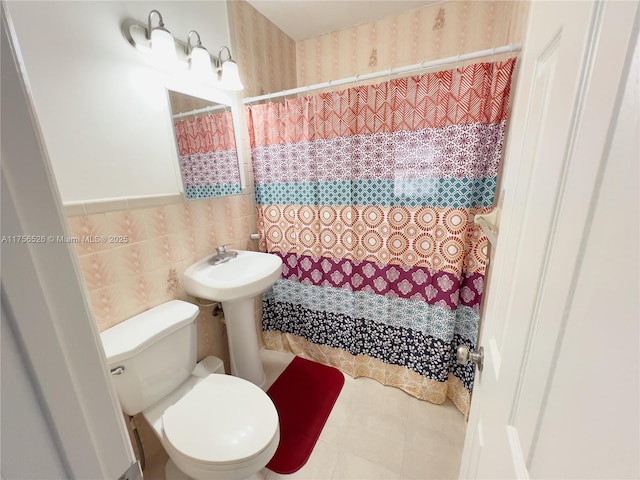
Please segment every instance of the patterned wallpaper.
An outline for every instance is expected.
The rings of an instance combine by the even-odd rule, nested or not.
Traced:
[[[213,102],[181,93],[169,90],[168,92],[172,115],[180,113],[185,113],[192,112],[193,110],[216,106],[217,104]]]
[[[234,57],[238,62],[245,88],[244,95],[249,97],[296,87],[409,65],[522,41],[524,37],[529,3],[525,1],[447,1],[335,32],[296,42],[285,34],[245,0],[233,0],[229,4]]]
[[[229,1],[229,8],[234,57],[238,63],[241,77],[245,87],[244,96],[249,97],[296,87],[296,43],[248,3],[244,0]]]
[[[301,86],[399,67],[523,41],[529,2],[511,1],[465,1],[445,2],[411,11],[395,16],[297,42],[297,85]]]

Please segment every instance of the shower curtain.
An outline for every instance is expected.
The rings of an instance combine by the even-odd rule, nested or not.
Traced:
[[[178,149],[179,161],[186,200],[208,198],[223,195],[241,194],[241,183],[238,165],[238,159],[233,126],[232,115],[229,110],[214,114],[209,114],[188,119],[174,121],[174,127]]]
[[[261,248],[283,257],[283,275],[263,297],[262,336],[268,348],[288,351],[336,367],[353,376],[367,376],[437,404],[449,398],[467,415],[474,376],[474,365],[461,366],[455,362],[455,349],[462,343],[475,350],[489,241],[473,222],[473,215],[492,210],[503,144],[511,77],[516,59],[501,62],[480,63],[449,70],[248,108]]]

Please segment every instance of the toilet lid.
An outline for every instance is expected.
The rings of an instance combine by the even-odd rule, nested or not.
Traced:
[[[256,456],[270,444],[279,426],[278,414],[272,401],[260,388],[248,381],[236,377],[220,374],[212,374],[200,382],[178,402],[167,409],[162,418],[165,437],[177,451],[198,462],[211,463],[235,462]]]

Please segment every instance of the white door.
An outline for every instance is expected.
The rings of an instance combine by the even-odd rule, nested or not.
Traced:
[[[82,288],[76,256],[72,250],[73,245],[56,239],[69,236],[62,211],[62,205],[35,118],[14,33],[3,2],[0,27],[2,124],[1,141],[1,263],[2,383],[0,404],[2,411],[2,446],[0,462],[0,477],[4,479],[109,479],[134,480],[140,476],[120,407],[110,382],[108,367],[90,311],[86,292]]]
[[[618,117],[619,92],[624,90],[629,55],[634,51],[637,35],[638,2],[532,2],[528,30],[520,62],[505,157],[504,204],[479,343],[484,347],[484,370],[477,374],[459,478],[621,478],[638,474],[638,356],[624,351],[626,345],[638,352],[637,176],[637,132],[618,155],[610,155],[611,127]],[[607,199],[600,195],[606,173],[613,167],[627,170],[637,188],[628,191],[614,188],[609,192],[627,202],[631,215],[612,209],[601,218],[618,221],[621,229],[609,232],[610,243],[594,253],[589,245],[601,233],[592,229]],[[585,287],[601,286],[611,293],[610,283],[624,280],[619,299],[593,297],[595,307],[611,302],[610,315],[594,318],[596,308],[585,312]],[[621,277],[613,279],[584,273],[593,265],[600,264]],[[602,344],[608,322],[620,332],[617,345]],[[594,408],[585,413],[582,402]],[[621,156],[632,161],[621,165]],[[598,404],[590,397],[606,399]],[[590,356],[585,346],[594,346]]]

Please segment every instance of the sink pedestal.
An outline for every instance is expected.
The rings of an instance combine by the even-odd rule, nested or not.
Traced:
[[[263,388],[266,382],[266,377],[259,356],[259,348],[255,322],[254,299],[274,285],[282,272],[282,259],[277,255],[267,253],[250,251],[233,251],[231,258],[219,259],[221,253],[204,258],[187,268],[184,274],[184,286],[187,293],[197,298],[221,302],[224,312],[229,343],[231,370],[232,375],[245,379]],[[228,257],[232,252],[226,252]]]
[[[221,302],[224,313],[229,345],[231,369],[231,374],[249,381],[263,389],[266,378],[259,355],[259,346],[256,331],[254,297],[238,301]]]

